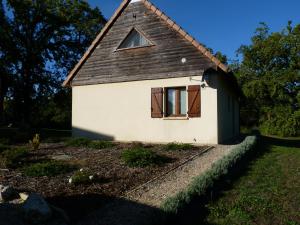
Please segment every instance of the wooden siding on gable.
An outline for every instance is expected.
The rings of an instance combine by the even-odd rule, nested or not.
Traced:
[[[166,22],[161,19],[141,2],[137,2],[128,5],[91,55],[83,65],[73,80],[71,85],[84,85],[106,83],[131,81],[170,78],[188,76],[202,75],[203,71],[209,68],[215,68],[215,64],[199,51],[199,50],[172,28],[167,25]],[[145,35],[154,45],[150,47],[122,50],[116,49],[128,34],[134,27]],[[186,63],[182,63],[182,58],[186,59]]]

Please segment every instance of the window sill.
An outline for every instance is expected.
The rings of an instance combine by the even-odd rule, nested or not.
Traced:
[[[163,120],[189,120],[189,117],[164,117]]]

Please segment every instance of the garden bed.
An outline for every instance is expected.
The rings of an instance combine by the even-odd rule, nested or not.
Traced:
[[[195,147],[182,146],[184,150],[171,148],[167,151],[165,145],[145,145],[134,143],[118,143],[108,148],[100,149],[94,149],[83,147],[74,147],[68,146],[64,143],[42,144],[39,149],[35,151],[30,151],[26,157],[17,168],[0,171],[0,184],[9,185],[21,191],[34,192],[40,193],[52,203],[67,210],[67,212],[72,213],[74,200],[90,196],[106,196],[100,200],[93,197],[93,201],[96,201],[97,208],[108,199],[117,198],[122,197],[125,193],[146,182],[165,173],[181,164],[192,157],[207,149],[207,146]],[[152,151],[166,160],[158,165],[154,165],[143,167],[129,167],[122,159],[122,153],[128,149],[140,148]],[[32,172],[32,167],[26,177],[26,168],[33,164],[50,161],[50,160],[68,165],[68,169],[62,174],[50,176],[28,176],[31,174],[37,174]],[[76,185],[68,183],[74,172],[78,172],[81,168],[96,176],[98,179],[90,183]],[[86,204],[90,207],[96,207],[90,202]],[[76,208],[79,209],[80,207],[77,202]],[[86,211],[93,210],[85,207]]]

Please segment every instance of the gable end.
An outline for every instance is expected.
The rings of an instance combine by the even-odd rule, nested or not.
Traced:
[[[164,23],[175,32],[179,36],[184,39],[186,43],[190,43],[192,47],[196,49],[201,55],[199,53],[199,58],[203,58],[202,61],[198,61],[198,63],[203,64],[204,57],[212,63],[211,67],[214,65],[215,69],[220,68],[224,72],[228,73],[228,67],[222,63],[217,59],[203,46],[199,43],[172,20],[169,18],[161,11],[151,3],[147,0],[141,0],[129,5],[139,5],[143,4],[149,10],[154,14]],[[67,86],[71,84],[70,83],[82,68],[92,54],[94,54],[96,48],[103,39],[113,27],[119,17],[124,16],[124,11],[128,6],[131,0],[124,0],[113,16],[105,26],[89,48],[82,58],[75,67],[70,73],[67,78],[63,84],[63,86]],[[155,79],[170,77],[177,77],[184,76],[179,72],[173,73],[172,71],[163,71],[150,78]],[[106,74],[104,74],[102,79],[98,79],[97,83],[104,83],[103,79],[107,79],[105,82],[116,82],[127,81],[114,78],[114,74],[108,71]],[[185,76],[191,76],[194,74],[200,75],[199,72],[204,70],[208,68],[201,68],[190,66],[190,71]],[[190,50],[192,59],[195,65],[196,64],[195,53],[191,53],[194,51]],[[76,85],[93,84],[90,82],[81,83],[77,81]],[[131,80],[139,80],[138,76],[128,79]],[[108,80],[108,77],[112,77],[113,78]],[[116,48],[119,46],[115,46],[115,50]],[[86,77],[85,80],[89,80]],[[89,68],[89,66],[86,67]]]

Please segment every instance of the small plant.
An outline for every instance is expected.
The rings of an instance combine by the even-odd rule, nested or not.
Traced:
[[[172,142],[173,143],[168,143],[168,144],[164,146],[164,149],[169,151],[184,150],[189,150],[194,148],[195,147],[191,144],[180,143]]]
[[[114,146],[115,144],[111,142],[107,141],[94,141],[90,142],[87,146],[87,147],[95,149],[101,149],[110,148]]]
[[[1,159],[2,161],[2,165],[3,163],[5,167],[10,168],[14,168],[19,166],[24,158],[24,157],[28,155],[29,151],[28,149],[23,147],[19,147],[19,148],[8,149],[4,151],[3,151]]]
[[[67,146],[76,147],[88,147],[88,145],[93,141],[87,138],[72,138],[68,140],[67,140],[66,144]]]
[[[67,173],[73,170],[75,168],[74,167],[68,164],[61,162],[53,161],[49,161],[47,162],[35,163],[24,168],[23,171],[26,176],[33,177],[39,177],[44,176],[53,177],[58,175]]]
[[[153,165],[160,165],[166,162],[168,158],[159,155],[152,151],[151,150],[139,147],[135,147],[137,148],[134,148],[126,150],[123,152],[121,157],[125,164],[131,167],[145,167]]]
[[[71,178],[69,179],[69,183],[72,184],[76,185],[83,184],[87,184],[92,183],[95,179],[95,175],[94,175],[90,172],[87,170],[80,169],[79,171],[75,172]]]
[[[38,149],[40,145],[40,136],[39,134],[35,134],[35,135],[32,140],[29,141],[30,146],[34,149],[32,150],[38,150]]]

